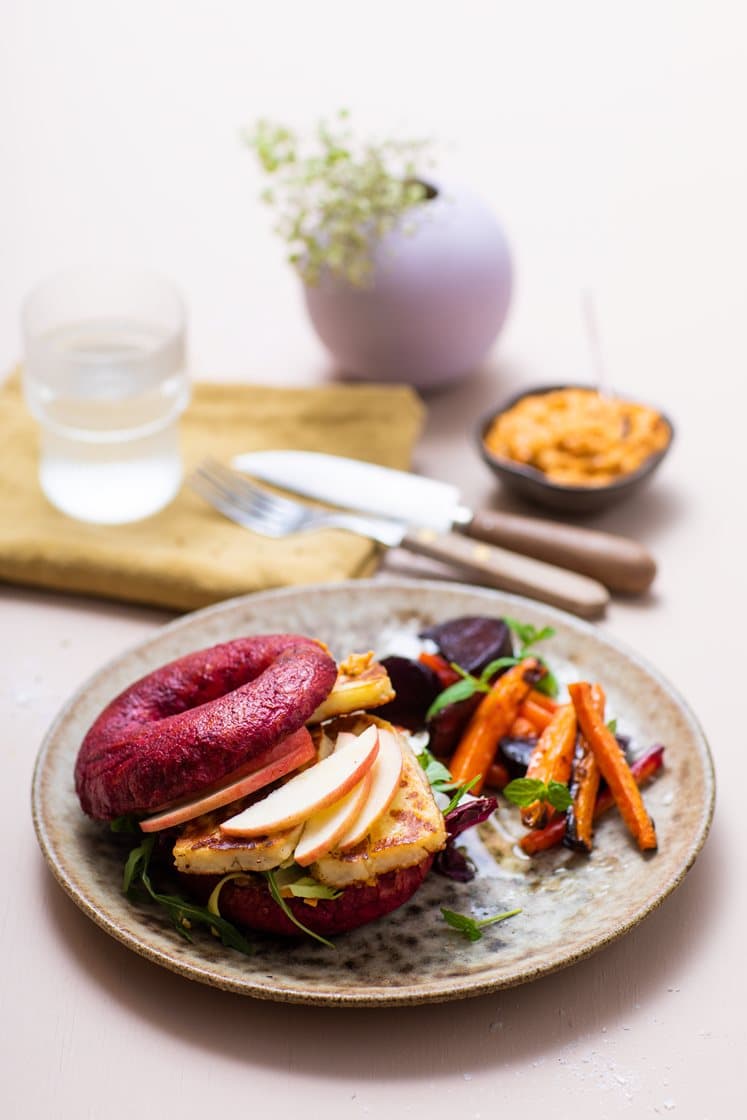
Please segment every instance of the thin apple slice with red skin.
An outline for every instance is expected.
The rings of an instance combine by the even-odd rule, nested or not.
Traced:
[[[331,755],[293,777],[270,794],[220,825],[221,831],[228,835],[252,837],[269,834],[309,819],[313,814],[340,799],[358,784],[373,764],[378,752],[378,729],[372,724],[351,743],[335,751]]]
[[[251,769],[243,768],[239,775],[235,772],[229,779],[194,798],[173,805],[141,821],[140,826],[142,831],[148,833],[160,831],[181,824],[219,808],[267,786],[304,765],[315,760],[316,752],[313,741],[307,729],[303,727],[270,748],[251,764]]]
[[[371,787],[367,798],[357,816],[351,822],[347,830],[339,836],[336,847],[342,852],[352,849],[368,834],[375,823],[388,808],[395,796],[399,787],[403,764],[402,749],[395,733],[379,728],[379,752],[371,771]]]
[[[372,766],[357,785],[339,800],[313,814],[306,822],[301,836],[294,852],[294,861],[303,867],[308,866],[333,849],[340,836],[344,834],[356,818],[365,803],[371,789],[372,777],[376,762]]]

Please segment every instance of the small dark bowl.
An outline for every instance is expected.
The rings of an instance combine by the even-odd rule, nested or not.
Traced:
[[[552,482],[540,471],[535,468],[494,456],[485,445],[485,436],[494,420],[527,396],[539,395],[560,389],[579,388],[589,389],[589,385],[547,385],[522,391],[481,419],[476,433],[481,457],[510,492],[527,501],[553,510],[571,514],[590,514],[599,512],[638,492],[652,476],[670,449],[674,438],[674,428],[670,418],[658,409],[669,430],[669,438],[665,447],[652,455],[636,470],[606,485],[598,487],[572,486]]]

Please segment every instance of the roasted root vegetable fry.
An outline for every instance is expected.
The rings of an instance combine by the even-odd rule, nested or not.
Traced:
[[[563,817],[558,817],[543,829],[527,832],[518,843],[526,855],[533,855],[538,852],[550,849],[564,842],[566,825]],[[641,785],[657,774],[663,765],[664,747],[658,744],[630,765],[630,770],[637,784]],[[594,809],[594,817],[595,821],[615,804],[614,798],[608,787],[598,795]]]
[[[420,663],[431,669],[437,676],[441,685],[444,689],[457,682],[461,677],[442,656],[425,652],[421,652],[418,659]]]
[[[536,737],[537,731],[536,726],[522,716],[517,716],[511,726],[509,733],[512,738],[516,738],[523,739]]]
[[[654,825],[646,809],[638,787],[622,751],[614,736],[598,712],[593,699],[591,685],[587,682],[578,682],[569,686],[569,690],[582,732],[595,756],[602,774],[611,790],[624,821],[642,851],[656,850],[657,842]]]
[[[508,771],[503,763],[495,761],[491,764],[488,770],[486,779],[484,784],[489,788],[501,790],[507,785],[510,779]]]
[[[553,712],[542,706],[527,698],[520,706],[518,714],[532,724],[537,733],[544,731],[551,721],[553,717]]]
[[[539,779],[545,783],[554,782],[566,783],[570,777],[577,726],[576,711],[571,703],[559,707],[542,733],[530,757],[526,775],[527,779]],[[543,801],[536,801],[521,810],[522,821],[528,828],[541,828],[546,822],[549,810],[553,809]]]
[[[448,765],[453,779],[459,785],[478,779],[470,791],[474,794],[480,793],[498,748],[500,739],[508,734],[520,706],[543,669],[535,658],[526,658],[518,665],[512,667],[498,679],[481,701],[471,718]]]
[[[542,708],[551,713],[555,712],[559,705],[553,698],[541,692],[536,689],[532,689],[527,697],[528,701]]]
[[[568,847],[588,854],[592,848],[592,831],[594,812],[601,776],[596,758],[583,735],[578,735],[576,743],[571,773],[570,792],[572,802],[566,813],[566,831],[564,842]],[[599,716],[604,720],[605,708],[605,695],[601,685],[595,684],[592,688],[592,698]]]

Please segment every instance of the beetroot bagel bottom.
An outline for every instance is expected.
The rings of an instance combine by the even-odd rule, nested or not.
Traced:
[[[346,888],[336,899],[320,899],[313,907],[300,899],[286,899],[289,908],[304,926],[321,936],[331,936],[355,929],[389,913],[408,901],[421,885],[431,867],[434,856],[429,856],[415,866],[389,872],[377,877],[374,883]],[[262,878],[248,874],[246,880],[228,880],[221,889],[218,904],[221,916],[238,925],[269,934],[298,937],[303,935],[272,898]],[[222,876],[181,874],[180,881],[198,902],[205,903]]]
[[[334,659],[315,640],[291,633],[241,638],[191,653],[159,668],[135,682],[110,702],[87,732],[76,760],[75,787],[84,813],[97,819],[110,820],[122,814],[151,812],[215,784],[303,726],[336,683],[337,671]]]

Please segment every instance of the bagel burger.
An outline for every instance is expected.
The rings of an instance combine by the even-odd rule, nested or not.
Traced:
[[[134,683],[104,710],[85,737],[76,765],[76,788],[84,813],[111,822],[122,814],[135,815],[141,832],[156,835],[187,892],[222,919],[271,934],[299,936],[299,927],[321,938],[350,930],[380,917],[406,902],[423,882],[437,853],[448,843],[444,820],[406,735],[371,711],[394,699],[387,671],[368,654],[351,656],[338,667],[322,644],[296,635],[275,635],[236,640],[177,660]]]

